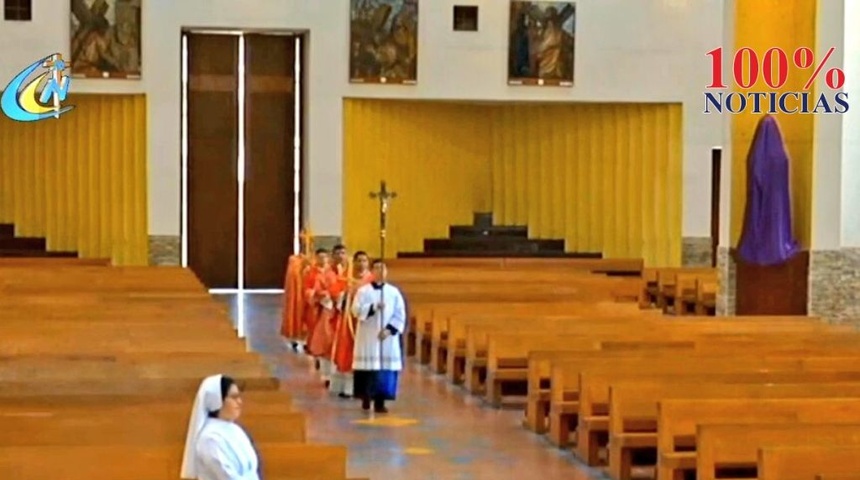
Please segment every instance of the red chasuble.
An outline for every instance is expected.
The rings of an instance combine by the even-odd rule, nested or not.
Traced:
[[[373,280],[373,275],[369,270],[356,279],[352,279],[346,299],[338,313],[338,320],[336,328],[332,359],[336,366],[338,371],[342,373],[352,372],[353,355],[355,340],[355,329],[357,328],[355,319],[351,313],[351,307],[354,296],[357,290],[361,287],[369,283]]]
[[[337,297],[332,293],[336,293],[337,275],[331,269],[315,267],[311,271],[306,279],[306,299],[308,299],[308,306],[306,310],[306,323],[309,334],[307,341],[307,352],[313,356],[322,357],[330,356],[334,336],[333,329],[334,303]]]
[[[282,336],[288,339],[296,339],[304,337],[307,333],[303,328],[304,326],[303,319],[305,303],[303,292],[303,280],[304,270],[308,267],[305,258],[300,255],[294,255],[289,258],[285,279],[284,292],[285,290],[281,332]]]

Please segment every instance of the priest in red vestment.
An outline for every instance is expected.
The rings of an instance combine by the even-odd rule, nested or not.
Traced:
[[[338,304],[337,319],[332,358],[337,372],[332,376],[331,391],[337,393],[340,398],[351,398],[353,394],[353,387],[352,368],[356,323],[351,311],[352,302],[356,291],[361,287],[371,282],[373,277],[370,267],[370,258],[364,251],[358,251],[354,256],[347,276],[348,286],[346,293]]]
[[[329,265],[329,252],[324,249],[316,249],[314,267],[310,269],[304,279],[304,294],[305,300],[304,323],[308,333],[307,342],[307,352],[318,360],[321,375],[324,382],[328,383],[331,370],[330,352],[333,339],[333,332],[330,326],[334,305],[333,288],[336,288],[336,275]]]
[[[299,339],[306,338],[307,332],[304,331],[304,314],[305,304],[303,292],[303,279],[310,267],[309,263],[303,255],[298,254],[290,257],[288,261],[284,290],[284,302],[282,318],[281,335],[288,341],[292,343],[293,349],[297,349]]]

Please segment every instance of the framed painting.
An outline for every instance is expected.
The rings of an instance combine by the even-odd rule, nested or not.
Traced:
[[[141,78],[141,0],[71,0],[71,69],[73,77],[96,78]]]
[[[531,1],[512,0],[510,4],[508,64],[508,84],[513,85],[572,86],[574,79],[575,23],[576,17],[575,2]]]
[[[418,0],[351,0],[350,15],[350,58],[349,67],[351,83],[412,84],[417,84],[418,26]]]

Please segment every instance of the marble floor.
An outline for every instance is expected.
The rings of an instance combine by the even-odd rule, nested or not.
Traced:
[[[234,325],[241,321],[250,348],[263,354],[270,362],[275,372],[295,399],[296,408],[309,414],[308,436],[312,443],[346,444],[349,450],[348,476],[353,477],[368,477],[374,480],[470,480],[499,479],[586,480],[604,478],[602,474],[581,464],[570,454],[552,447],[541,438],[523,429],[521,410],[497,410],[486,407],[458,387],[452,387],[441,378],[414,364],[408,364],[403,374],[398,400],[389,404],[390,414],[376,416],[362,412],[357,401],[339,399],[329,394],[317,378],[307,357],[293,352],[279,336],[282,295],[246,295],[217,296],[230,305]]]

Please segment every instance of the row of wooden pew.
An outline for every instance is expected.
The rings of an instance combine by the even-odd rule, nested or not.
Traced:
[[[738,317],[688,316],[678,311],[696,285],[705,286],[716,273],[707,269],[640,270],[640,275],[613,276],[598,272],[594,261],[558,260],[552,265],[447,265],[440,259],[431,267],[400,262],[391,269],[391,279],[404,290],[415,337],[413,351],[416,361],[495,406],[521,406],[524,411],[524,427],[573,452],[587,465],[604,468],[614,480],[627,480],[635,474],[650,474],[660,480],[675,480],[694,473],[699,480],[754,478],[772,480],[804,480],[835,478],[860,471],[860,335],[853,327],[832,325],[812,317]],[[605,260],[610,271],[624,260]],[[656,290],[647,287],[656,280]]]
[[[248,430],[259,451],[266,480],[346,480],[347,451],[344,446],[306,443],[307,416],[293,409],[291,399],[259,354],[250,353],[233,329],[225,306],[213,299],[190,271],[179,268],[112,267],[98,262],[0,260],[0,361],[0,478],[20,480],[176,480],[179,475],[191,407],[201,379],[216,372],[232,376],[245,386],[242,425]]]
[[[680,316],[686,315],[709,316],[715,315],[719,282],[717,269],[713,268],[646,268],[642,270],[643,299],[642,308],[657,307],[665,313],[670,313]]]

